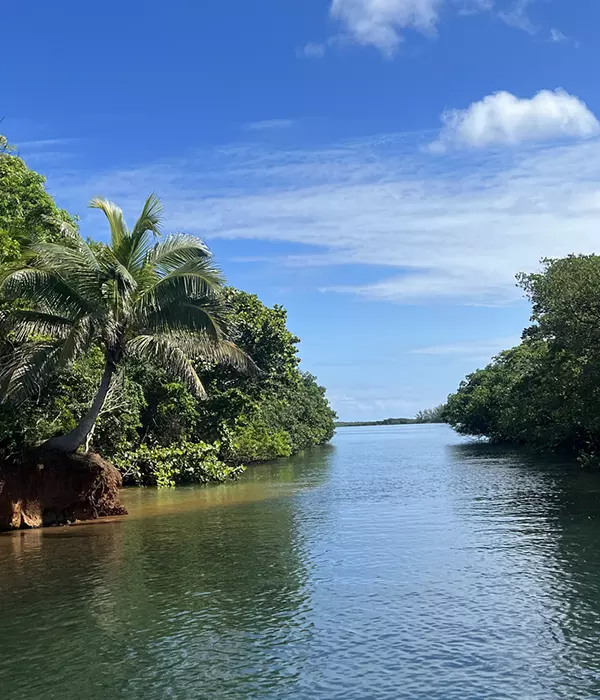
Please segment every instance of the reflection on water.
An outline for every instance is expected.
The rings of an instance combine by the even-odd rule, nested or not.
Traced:
[[[251,469],[242,483],[212,488],[160,491],[137,489],[125,493],[131,517],[68,528],[27,532],[0,537],[0,697],[7,700],[28,695],[41,699],[231,699],[402,700],[412,698],[442,700],[600,698],[600,477],[555,460],[463,441],[442,425],[340,429],[333,446],[277,464]]]

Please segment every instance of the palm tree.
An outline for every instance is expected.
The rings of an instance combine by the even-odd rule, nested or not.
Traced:
[[[22,300],[27,309],[6,311],[2,320],[4,334],[11,332],[17,347],[0,370],[0,389],[3,401],[18,401],[39,390],[46,378],[97,344],[103,348],[105,359],[104,373],[92,405],[73,431],[49,440],[43,447],[73,453],[84,443],[101,412],[117,369],[126,357],[142,359],[159,364],[183,381],[199,398],[205,397],[205,391],[193,365],[194,358],[227,362],[246,372],[255,369],[251,359],[226,338],[225,309],[221,293],[224,280],[206,245],[194,236],[176,233],[159,241],[162,209],[159,199],[151,194],[132,230],[127,229],[121,209],[105,199],[93,199],[89,206],[103,211],[109,223],[111,238],[109,245],[85,242],[76,230],[68,228],[61,243],[31,243],[24,260],[17,267],[4,272],[0,280],[1,290],[6,300]]]

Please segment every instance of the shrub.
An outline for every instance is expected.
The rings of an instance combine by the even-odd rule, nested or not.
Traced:
[[[123,472],[125,483],[148,486],[169,487],[182,484],[201,483],[219,483],[238,478],[245,469],[241,466],[229,466],[219,459],[220,446],[216,444],[185,442],[178,446],[150,446],[143,444],[134,450],[123,452],[115,461],[115,465]]]
[[[251,419],[243,416],[233,429],[225,429],[223,445],[221,454],[226,461],[234,464],[249,463],[273,460],[282,457],[289,457],[292,453],[292,444],[289,434],[284,430],[270,430],[259,418]]]

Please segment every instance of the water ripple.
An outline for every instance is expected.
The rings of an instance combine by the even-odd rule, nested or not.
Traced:
[[[287,461],[251,470],[243,483],[212,489],[187,489],[165,493],[143,490],[127,493],[133,516],[113,523],[0,537],[0,698],[10,700],[28,695],[51,699],[206,700],[587,700],[600,697],[600,480],[572,465],[462,441],[444,427],[404,426],[340,431],[333,447]]]

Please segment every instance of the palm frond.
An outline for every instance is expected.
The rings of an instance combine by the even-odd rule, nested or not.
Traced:
[[[65,338],[68,334],[73,325],[73,320],[59,315],[33,310],[14,310],[6,313],[0,320],[0,330],[5,334],[14,333],[14,340],[18,343],[26,342],[33,336],[50,336],[56,338]]]
[[[161,235],[161,228],[163,208],[161,201],[154,193],[147,198],[142,211],[132,230],[130,237],[130,247],[128,261],[128,267],[135,269],[139,269],[144,263],[150,244],[151,238],[151,234],[156,237]]]
[[[231,341],[227,340],[222,340],[217,343],[210,343],[205,356],[210,357],[212,352],[212,360],[218,363],[228,364],[237,370],[247,375],[258,376],[262,372],[249,355]]]
[[[200,398],[206,398],[206,392],[190,360],[182,349],[168,336],[161,336],[149,335],[140,335],[130,341],[128,348],[131,355],[141,360],[149,360],[164,368],[167,372],[179,379],[188,387],[190,391]]]
[[[46,381],[57,368],[62,344],[58,341],[48,342],[27,343],[17,348],[12,354],[7,357],[0,368],[0,403],[20,402],[40,391]]]
[[[105,215],[109,223],[111,234],[111,247],[119,259],[125,264],[125,262],[120,256],[127,253],[128,243],[130,236],[124,219],[122,210],[114,203],[108,200],[100,198],[94,198],[89,202],[89,207],[101,210]]]
[[[186,234],[172,234],[163,241],[156,243],[147,255],[145,263],[162,276],[172,272],[182,265],[196,261],[201,262],[212,260],[212,254],[204,242],[194,236]],[[218,272],[216,267],[212,267],[214,274]]]
[[[121,368],[113,378],[110,384],[104,404],[100,413],[100,415],[106,414],[117,410],[120,406],[123,400],[123,395],[125,391],[126,381],[126,377],[125,370]]]
[[[103,306],[102,284],[107,280],[107,274],[99,259],[90,246],[78,236],[65,244],[55,243],[43,243],[31,245],[29,252],[35,256],[31,262],[37,269],[45,270],[61,278],[82,298],[93,305],[99,313]]]
[[[56,271],[70,272],[73,266],[82,266],[88,269],[97,271],[101,269],[98,258],[88,243],[79,236],[74,236],[61,243],[49,243],[41,242],[33,244],[26,250],[38,258],[39,263]]]
[[[93,342],[95,333],[93,326],[88,318],[84,318],[74,324],[62,344],[58,361],[60,366],[65,366],[69,364],[79,356],[89,350]]]
[[[161,299],[151,307],[145,309],[137,317],[141,333],[170,333],[182,332],[204,334],[215,342],[223,337],[225,322],[223,317],[221,305],[211,297],[205,297],[196,299],[182,295],[175,300]]]
[[[10,301],[20,299],[31,303],[37,310],[62,315],[71,319],[97,313],[97,308],[87,299],[81,295],[59,276],[46,270],[27,267],[16,269],[8,270],[3,279],[0,278],[0,288],[6,299]]]
[[[112,309],[121,313],[128,306],[130,299],[137,289],[138,284],[128,267],[121,262],[112,249],[108,247],[102,251],[100,256],[108,283],[107,287],[109,290],[108,297],[110,298]]]
[[[175,333],[171,336],[174,343],[183,350],[191,360],[202,360],[207,363],[226,364],[244,374],[255,376],[260,375],[261,371],[249,355],[231,341],[223,339],[215,340],[203,334]]]
[[[55,372],[71,363],[75,358],[90,348],[93,341],[93,328],[87,318],[71,326],[63,338],[45,341],[26,342],[19,346],[5,358],[0,368],[0,402],[19,402],[41,391],[47,381]]]
[[[225,317],[225,305],[220,293],[223,283],[223,278],[219,270],[215,268],[207,261],[195,261],[180,266],[166,276],[149,281],[144,290],[140,293],[136,302],[136,307],[139,312],[152,309],[162,308],[168,305],[183,303],[190,299],[202,299],[211,300],[213,307],[219,307],[222,311],[221,315]]]
[[[54,216],[45,216],[44,219],[50,224],[57,228],[63,238],[68,239],[80,239],[80,234],[77,226],[69,222]],[[35,242],[41,242],[40,240]]]
[[[135,224],[131,234],[134,239],[146,232],[151,232],[158,237],[161,233],[161,229],[163,210],[163,206],[159,198],[153,193],[147,198],[142,211],[138,219]]]

